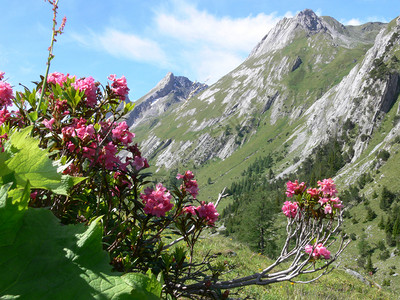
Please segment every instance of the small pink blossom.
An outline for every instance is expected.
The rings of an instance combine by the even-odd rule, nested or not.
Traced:
[[[326,259],[330,259],[330,251],[327,250],[326,247],[325,248],[321,242],[314,247],[311,245],[309,245],[305,246],[305,252],[310,255],[312,252],[312,256],[314,259],[318,259],[322,256]]]
[[[10,106],[12,103],[11,99],[13,99],[13,91],[11,86],[9,83],[2,81],[0,81],[0,108],[7,106]]]
[[[339,198],[335,197],[337,198],[332,198],[330,199],[332,203],[334,208],[335,208],[341,209],[343,207],[342,202]]]
[[[5,106],[1,111],[0,109],[0,126],[4,123],[10,120],[11,116],[11,114],[6,108]]]
[[[188,170],[187,170],[184,175],[182,175],[178,173],[176,177],[179,181],[179,179],[184,179],[186,181],[190,180],[194,178],[194,175],[192,171]]]
[[[335,197],[337,193],[336,186],[331,178],[327,179],[323,179],[322,181],[318,181],[319,190],[325,195],[329,195],[333,197]]]
[[[59,84],[57,85],[63,86],[63,84],[67,81],[68,77],[68,75],[64,75],[63,73],[58,72],[54,72],[50,74],[49,73],[47,80],[48,83]]]
[[[330,199],[328,198],[321,198],[317,201],[322,205],[324,205],[324,204],[329,202]]]
[[[198,185],[196,180],[190,180],[185,182],[185,187],[186,191],[187,191],[191,194],[194,199],[196,199],[199,190]]]
[[[130,132],[127,124],[124,120],[123,122],[117,124],[117,125],[112,131],[113,139],[117,141],[122,143],[127,146],[129,144],[130,144],[135,136],[134,133]]]
[[[185,191],[189,192],[192,196],[192,197],[196,199],[199,190],[198,185],[196,180],[193,180],[194,176],[193,171],[192,173],[189,169],[188,171],[186,171],[184,175],[178,173],[176,177],[178,180],[183,179],[183,183],[180,188]]]
[[[146,158],[141,157],[139,156],[135,156],[134,160],[133,160],[132,164],[136,169],[138,171],[145,167],[145,166],[147,162]]]
[[[195,210],[197,209],[193,206],[188,206],[183,208],[183,212],[189,214],[189,213],[193,215],[196,215]]]
[[[49,120],[44,119],[42,122],[43,125],[44,123],[44,126],[50,130],[52,130],[53,125],[55,121],[55,120],[56,119],[52,118]]]
[[[1,81],[4,77],[5,72],[0,71],[0,79]]]
[[[219,215],[213,203],[211,202],[207,204],[206,205],[204,201],[202,201],[200,206],[196,208],[200,218],[205,219],[208,225],[213,226],[217,220],[219,216]]]
[[[331,214],[332,212],[332,206],[331,208],[330,204],[326,204],[324,208],[324,213],[327,214]]]
[[[97,100],[97,96],[96,91],[97,93],[97,87],[96,85],[93,77],[90,76],[82,79],[79,79],[73,83],[72,84],[73,87],[78,91],[83,91],[85,92],[87,105],[90,107],[94,107],[96,104]]]
[[[108,78],[109,80],[114,82],[111,84],[112,90],[113,92],[120,97],[121,100],[124,101],[130,89],[127,86],[127,82],[125,76],[121,76],[123,77],[117,79],[115,74],[108,76]]]
[[[307,188],[307,193],[310,194],[311,198],[318,198],[319,192],[319,190],[315,188],[309,188],[308,190]]]
[[[306,188],[305,183],[303,182],[299,184],[297,180],[295,180],[295,182],[288,181],[286,184],[287,185],[287,189],[286,193],[287,197],[292,197],[293,195],[302,194],[303,192]]]
[[[297,202],[293,202],[293,203],[289,201],[286,201],[283,206],[282,209],[282,210],[286,217],[290,218],[294,218],[296,216],[298,208],[298,206]]]
[[[173,205],[170,201],[172,197],[167,189],[160,183],[156,185],[156,189],[148,188],[146,189],[144,194],[142,193],[140,197],[145,205],[144,210],[146,214],[155,216],[160,217],[166,215],[164,214],[172,209]]]

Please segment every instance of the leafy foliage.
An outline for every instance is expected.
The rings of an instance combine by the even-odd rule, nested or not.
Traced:
[[[8,171],[12,172],[15,180],[4,184],[4,178],[11,178],[8,173],[2,176],[3,184],[0,189],[0,274],[0,294],[28,299],[55,299],[61,297],[68,299],[87,299],[91,298],[104,299],[157,299],[161,291],[161,287],[157,280],[143,274],[133,273],[123,275],[116,273],[112,273],[107,253],[102,250],[102,231],[97,218],[87,228],[83,224],[62,226],[59,221],[49,210],[28,208],[31,188],[43,188],[48,187],[55,191],[65,192],[72,182],[79,182],[81,177],[63,181],[47,156],[47,152],[38,148],[36,140],[28,136],[29,128],[22,132],[16,133],[12,136],[10,145],[5,152],[0,154],[0,159],[4,161]],[[28,164],[32,158],[36,159],[30,167]]]

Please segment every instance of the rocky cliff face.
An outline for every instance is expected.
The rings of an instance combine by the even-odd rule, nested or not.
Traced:
[[[171,90],[171,74],[161,81],[157,87],[139,101],[131,118],[136,130],[143,132],[143,151],[159,167],[170,168],[177,165],[194,163],[200,165],[207,161],[216,159],[227,160],[241,153],[249,157],[259,151],[266,151],[268,143],[272,145],[286,132],[284,140],[274,146],[289,157],[294,155],[300,159],[298,163],[308,155],[316,145],[326,142],[330,136],[342,134],[344,123],[356,124],[359,136],[355,137],[353,162],[359,157],[367,147],[370,137],[396,101],[399,93],[399,24],[394,21],[389,24],[369,23],[359,26],[345,26],[330,17],[319,17],[310,10],[304,10],[293,18],[284,18],[265,36],[241,65],[198,95],[186,101],[172,99],[166,91]],[[284,174],[297,166],[290,163],[290,167],[281,167]],[[264,150],[254,149],[254,144],[261,145]],[[149,126],[156,119],[157,125]]]
[[[138,125],[139,125],[151,119],[157,118],[170,108],[172,105],[181,103],[187,100],[191,97],[207,88],[207,85],[190,81],[188,78],[181,76],[175,76],[170,71],[150,92],[138,100],[137,101],[134,109],[127,118],[126,121],[133,131]]]

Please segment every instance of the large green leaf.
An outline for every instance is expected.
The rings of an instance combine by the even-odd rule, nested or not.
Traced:
[[[69,188],[85,179],[83,178],[73,177],[60,174],[54,171],[53,161],[47,157],[47,151],[38,147],[39,141],[31,137],[30,138],[31,126],[21,131],[13,133],[6,151],[0,155],[0,176],[3,183],[16,180],[16,184],[23,187],[28,180],[33,188],[39,188],[48,189],[58,194],[62,194],[66,195]]]
[[[29,137],[29,129],[13,135],[6,151],[0,154],[0,200],[0,295],[1,299],[130,299],[138,300],[145,299],[159,299],[161,292],[161,285],[152,276],[136,273],[123,274],[111,272],[108,255],[102,248],[102,230],[99,224],[99,218],[95,220],[87,227],[82,224],[63,226],[49,210],[28,208],[30,188],[47,188],[59,193],[66,193],[69,187],[81,180],[60,176],[47,156],[47,152],[39,149],[37,141]]]
[[[6,223],[0,223],[0,242],[4,239],[9,241],[8,236],[14,237],[11,242],[0,244],[0,293],[5,299],[14,296],[18,296],[22,299],[147,299],[158,299],[160,289],[150,278],[143,274],[126,274],[112,273],[107,253],[102,250],[101,242],[102,232],[97,219],[88,227],[81,225],[74,225],[62,226],[54,215],[46,209],[20,209],[22,203],[27,201],[29,188],[27,187],[20,195],[25,200],[11,198],[5,187],[0,190],[0,217],[7,216]],[[16,212],[20,212],[13,215],[7,212]],[[14,225],[11,227],[6,225],[9,223]]]

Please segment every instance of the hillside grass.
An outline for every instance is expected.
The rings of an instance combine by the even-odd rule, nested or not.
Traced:
[[[277,283],[264,286],[250,286],[237,290],[231,291],[239,293],[235,297],[250,299],[314,299],[316,300],[327,299],[394,299],[398,296],[386,288],[381,289],[375,285],[373,279],[365,278],[370,282],[370,286],[347,273],[340,266],[330,273],[322,277],[314,283],[306,284],[302,284],[287,282]],[[226,279],[236,278],[240,276],[246,276],[260,271],[272,263],[272,260],[265,256],[251,251],[248,246],[237,242],[229,238],[219,235],[212,235],[200,240],[196,250],[196,255],[203,256],[209,252],[214,253],[220,253],[215,262],[230,266],[230,273],[224,275]],[[299,280],[311,279],[311,277],[303,277]]]

